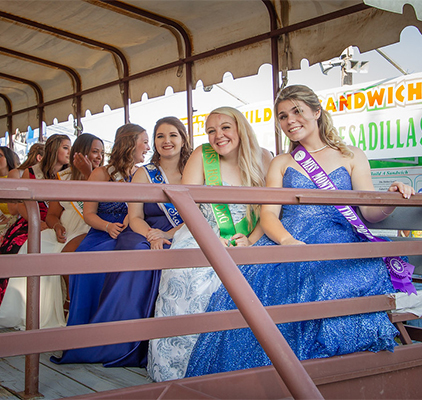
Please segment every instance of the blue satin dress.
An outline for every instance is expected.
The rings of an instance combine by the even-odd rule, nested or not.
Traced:
[[[384,294],[394,292],[386,266],[380,258],[366,259],[322,261],[270,264],[243,265],[239,268],[265,307],[266,306],[358,297]],[[382,350],[393,350],[397,331],[383,312],[283,324],[277,325],[299,360],[328,357],[366,350],[376,352]],[[250,329],[239,329],[227,331],[201,334],[191,355],[186,376],[194,376],[271,365],[270,361]],[[283,209],[282,223],[293,237],[308,244],[327,243],[347,243],[365,241],[356,234],[351,225],[333,206],[303,205],[285,205]],[[283,180],[283,188],[317,188],[310,179],[290,166],[286,171]],[[237,308],[222,284],[211,298],[207,312],[234,309]],[[338,189],[352,190],[351,178],[348,172],[343,166],[328,174]],[[260,246],[268,246],[276,244],[264,235],[255,245]]]
[[[99,304],[94,315],[90,318],[89,323],[97,323],[153,317],[154,307],[161,275],[161,270],[150,270],[148,271],[131,271],[102,274],[102,290],[99,296]],[[62,359],[68,363],[104,363],[104,367],[145,367],[147,362],[148,341],[142,341],[70,350],[66,351]],[[133,232],[128,226],[117,238],[114,250],[150,250],[150,244],[143,235]],[[144,203],[144,209],[145,221],[153,228],[168,231],[173,227],[163,212],[156,203]],[[169,248],[169,245],[164,245],[164,248]]]

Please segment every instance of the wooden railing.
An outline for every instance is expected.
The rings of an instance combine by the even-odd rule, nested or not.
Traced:
[[[318,390],[275,325],[279,323],[395,309],[395,302],[391,296],[377,296],[312,303],[294,304],[264,308],[235,264],[347,259],[401,255],[422,256],[422,244],[416,240],[387,243],[323,244],[300,246],[275,246],[225,249],[194,203],[291,204],[384,205],[404,206],[401,210],[411,210],[412,222],[396,229],[422,229],[422,195],[418,194],[407,201],[397,193],[260,188],[187,186],[177,185],[125,184],[90,182],[56,182],[7,179],[2,182],[0,201],[24,200],[29,212],[29,226],[28,253],[39,253],[40,239],[37,200],[148,202],[173,202],[202,249],[142,251],[142,258],[139,251],[50,254],[1,255],[0,278],[28,276],[27,315],[27,328],[26,332],[6,333],[1,336],[0,357],[27,354],[25,392],[26,396],[35,396],[38,391],[38,367],[39,353],[59,350],[128,342],[250,326],[294,398],[322,398]],[[201,314],[115,322],[39,330],[39,276],[194,267],[200,267],[212,265],[240,310]],[[97,335],[100,328],[101,338]]]

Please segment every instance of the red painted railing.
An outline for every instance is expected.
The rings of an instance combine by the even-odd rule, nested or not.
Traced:
[[[35,396],[38,392],[38,354],[43,352],[125,342],[242,327],[249,325],[267,353],[279,375],[295,398],[321,398],[320,393],[274,324],[295,321],[395,309],[394,299],[388,296],[379,296],[314,303],[296,304],[264,308],[238,269],[236,264],[298,261],[393,256],[399,254],[422,255],[420,243],[414,242],[333,244],[298,246],[274,246],[262,248],[224,248],[194,203],[300,204],[396,205],[410,207],[422,207],[422,194],[406,200],[396,193],[341,191],[330,192],[306,189],[291,189],[185,186],[140,184],[121,184],[116,191],[116,183],[29,181],[7,179],[2,182],[0,201],[25,200],[30,215],[28,253],[39,253],[39,224],[37,200],[151,202],[173,202],[202,249],[142,251],[142,258],[137,251],[113,252],[95,252],[95,262],[87,263],[91,253],[3,255],[0,270],[0,277],[28,276],[27,315],[27,331],[1,334],[0,357],[27,354],[25,392],[26,396]],[[135,270],[198,267],[213,266],[240,311],[230,311],[206,314],[127,321],[39,330],[39,276]],[[95,332],[101,328],[101,339]]]

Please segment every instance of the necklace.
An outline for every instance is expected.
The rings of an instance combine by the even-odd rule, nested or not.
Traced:
[[[318,149],[310,151],[307,152],[309,153],[315,153],[321,151],[327,147],[328,146],[327,144],[322,147]]]

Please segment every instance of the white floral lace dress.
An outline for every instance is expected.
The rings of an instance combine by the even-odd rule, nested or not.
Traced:
[[[220,286],[221,282],[211,266],[194,268],[163,270],[160,282],[159,291],[155,309],[155,317],[160,317],[200,313],[205,312],[211,296]],[[151,378],[157,382],[183,378],[185,374],[191,353],[199,334],[194,335],[174,337],[151,340],[149,344],[148,365],[147,369]],[[175,235],[170,249],[193,248],[199,247],[185,224]],[[216,234],[219,236],[219,230],[210,204],[200,204],[200,210]],[[236,225],[246,214],[246,205],[236,204],[229,205],[233,221]]]

